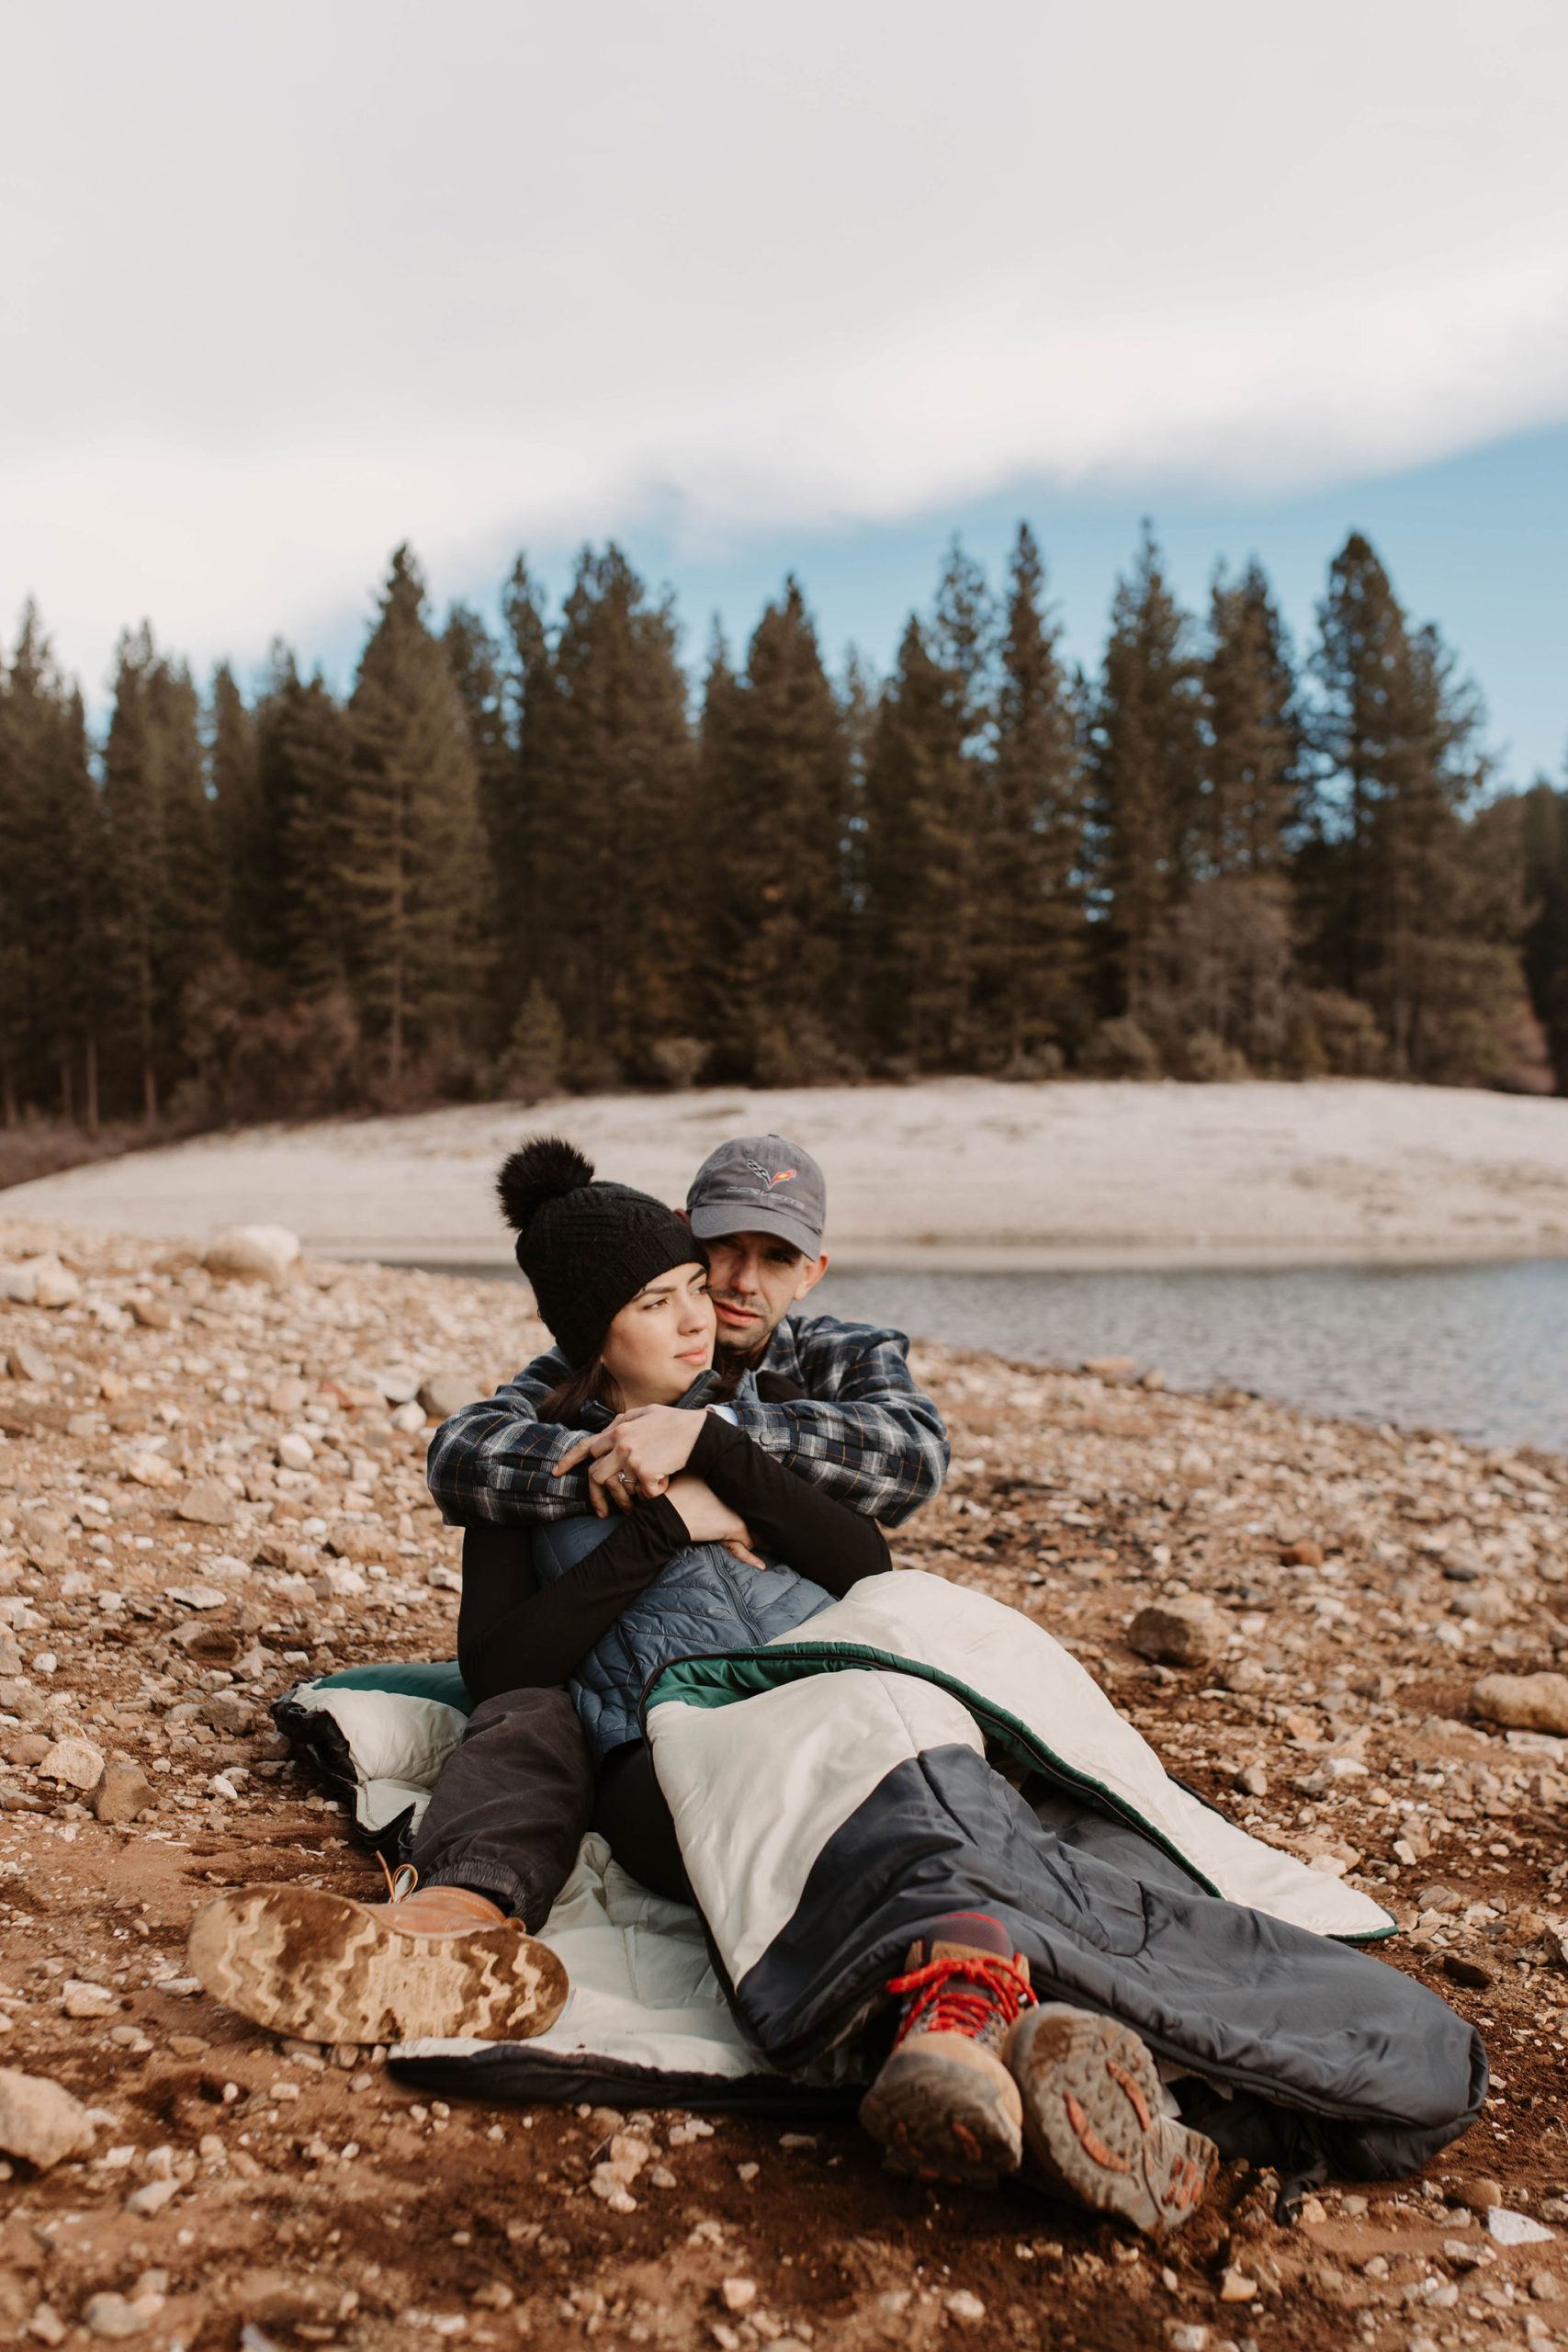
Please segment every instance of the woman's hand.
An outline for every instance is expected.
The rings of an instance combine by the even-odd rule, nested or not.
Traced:
[[[552,1467],[557,1477],[590,1460],[590,1498],[596,1516],[606,1517],[612,1501],[628,1512],[638,1497],[650,1499],[668,1491],[671,1478],[684,1469],[703,1425],[701,1410],[649,1404],[622,1413],[602,1431],[578,1441]]]
[[[675,1507],[693,1543],[717,1542],[739,1561],[763,1570],[766,1565],[750,1547],[751,1540],[747,1523],[700,1478],[685,1476],[675,1477],[667,1487],[667,1498]]]

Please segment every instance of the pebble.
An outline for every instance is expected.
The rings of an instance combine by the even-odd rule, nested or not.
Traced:
[[[1223,2275],[1220,2291],[1220,2300],[1224,2302],[1244,2302],[1252,2301],[1258,2292],[1258,2281],[1245,2273],[1240,2267],[1233,2264],[1227,2267]]]
[[[945,2296],[943,2307],[949,2317],[960,2326],[972,2329],[983,2324],[987,2316],[987,2307],[983,2301],[970,2290],[959,2289]]]
[[[1471,1705],[1475,1715],[1510,1729],[1547,1733],[1556,1736],[1568,1735],[1568,1675],[1545,1671],[1521,1676],[1494,1674],[1479,1678],[1471,1692]]]
[[[280,1466],[297,1472],[305,1471],[315,1460],[315,1450],[310,1439],[299,1431],[289,1431],[280,1438],[276,1448],[276,1460]]]
[[[726,2278],[721,2283],[721,2295],[726,2308],[732,2312],[738,2313],[748,2310],[756,2301],[758,2290],[755,2281],[748,2278],[734,2277]]]
[[[1125,1634],[1128,1645],[1140,1655],[1158,1662],[1188,1667],[1205,1664],[1216,1655],[1226,1634],[1224,1622],[1209,1601],[1194,1599],[1175,1599],[1145,1606],[1135,1614]]]
[[[85,1738],[67,1736],[56,1740],[36,1767],[39,1775],[86,1792],[96,1788],[104,1772],[106,1760],[103,1751]]]
[[[71,2331],[47,2302],[39,2302],[27,2324],[27,2332],[45,2344],[53,2346],[63,2343]]]
[[[95,2130],[86,2108],[65,2089],[50,2079],[10,2069],[0,2069],[0,2147],[8,2154],[24,2158],[43,2171],[63,2160],[91,2151]]]
[[[437,1422],[444,1421],[486,1394],[486,1385],[463,1373],[450,1370],[438,1370],[425,1376],[417,1392],[417,1399],[424,1414]]]
[[[1555,2234],[1551,2229],[1526,2215],[1507,2210],[1500,2202],[1488,2209],[1486,2219],[1489,2233],[1498,2243],[1509,2246],[1551,2242]]]
[[[141,2218],[151,2218],[161,2212],[179,2192],[180,2183],[172,2177],[151,2179],[126,2198],[124,2211]]]
[[[118,2008],[118,1996],[107,1987],[82,1980],[67,1978],[61,1987],[61,2009],[66,2017],[73,2018],[102,2018]]]
[[[298,1237],[287,1228],[267,1225],[252,1225],[231,1228],[220,1236],[206,1250],[203,1261],[208,1271],[220,1274],[264,1280],[280,1286],[301,1254]]]
[[[227,1528],[235,1518],[235,1498],[231,1489],[219,1478],[198,1480],[192,1484],[175,1506],[175,1515],[186,1522]]]
[[[160,2293],[143,2294],[131,2301],[119,2293],[105,2291],[90,2296],[83,2309],[83,2320],[92,2335],[107,2338],[125,2338],[143,2332],[163,2308],[165,2298]]]
[[[1478,1990],[1489,1988],[1496,1980],[1495,1971],[1478,1958],[1453,1951],[1444,1951],[1441,1963],[1444,1972],[1453,1982],[1467,1988]]]

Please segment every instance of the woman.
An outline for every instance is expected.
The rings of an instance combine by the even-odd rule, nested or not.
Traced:
[[[467,1544],[457,1654],[465,1680],[478,1701],[514,1689],[570,1685],[598,1776],[595,1823],[620,1864],[653,1891],[690,1900],[685,1873],[637,1717],[642,1690],[660,1666],[691,1652],[761,1644],[804,1623],[891,1561],[882,1528],[777,1464],[723,1413],[726,1398],[751,1393],[752,1374],[727,1385],[713,1377],[716,1324],[700,1250],[685,1222],[649,1195],[594,1179],[592,1165],[568,1142],[540,1137],[503,1164],[499,1191],[541,1315],[573,1369],[539,1417],[589,1430],[639,1405],[680,1405],[706,1414],[686,1473],[613,1522],[584,1515],[536,1529],[525,1565],[513,1530]]]

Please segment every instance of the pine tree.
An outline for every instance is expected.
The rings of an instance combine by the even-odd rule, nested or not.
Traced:
[[[1202,768],[1190,839],[1189,874],[1168,928],[1166,1050],[1187,1076],[1240,1076],[1246,1068],[1279,1068],[1286,1053],[1292,1019],[1292,907],[1288,876],[1292,833],[1299,820],[1303,752],[1296,684],[1288,640],[1265,575],[1255,560],[1234,584],[1218,573],[1212,593],[1208,646],[1201,663]]]
[[[223,905],[214,812],[207,793],[197,697],[187,671],[159,657],[148,626],[121,639],[118,655],[114,707],[105,752],[105,794],[111,881],[109,921],[117,956],[127,1046],[139,1076],[142,1116],[151,1126],[158,1118],[161,1085],[180,1071],[180,1004],[186,986],[216,955],[221,943]]]
[[[764,1084],[792,1083],[836,1074],[844,1065],[838,1046],[845,927],[841,884],[849,773],[845,731],[799,585],[790,578],[781,600],[767,605],[749,647],[744,677],[734,680],[720,640],[709,666],[702,737],[703,824],[709,896],[705,944],[712,989],[709,1023],[726,1071]]]
[[[512,632],[524,651],[521,762],[526,823],[526,969],[540,979],[567,1025],[569,1078],[597,1086],[649,1072],[654,1043],[690,1033],[702,914],[702,886],[694,825],[695,755],[671,606],[653,604],[622,552],[612,545],[602,555],[582,551],[553,646],[544,654],[540,605],[532,594],[513,599]]]
[[[1546,1030],[1559,1091],[1568,1093],[1568,792],[1558,792],[1543,776],[1522,797],[1522,888],[1528,914],[1523,944],[1525,967],[1535,1009]]]
[[[1497,1074],[1500,1034],[1524,992],[1507,894],[1469,858],[1462,817],[1484,782],[1487,765],[1478,748],[1482,707],[1435,628],[1410,629],[1382,566],[1364,537],[1353,534],[1332,566],[1313,664],[1321,690],[1314,737],[1325,771],[1317,794],[1318,821],[1325,850],[1314,867],[1317,956],[1332,982],[1368,1005],[1379,1020],[1398,1075],[1486,1082]]]
[[[353,760],[345,805],[344,857],[339,876],[351,910],[351,987],[373,1030],[384,1044],[387,1076],[394,1091],[401,1084],[410,1055],[450,1050],[461,1019],[472,1017],[472,989],[480,961],[478,930],[487,901],[478,806],[479,777],[463,703],[445,654],[424,621],[423,582],[405,546],[395,552],[378,621],[362,658],[348,711]]]
[[[1119,582],[1112,605],[1111,634],[1092,718],[1091,756],[1103,903],[1107,999],[1110,1011],[1141,1023],[1159,1007],[1172,920],[1193,872],[1201,774],[1201,672],[1190,647],[1190,623],[1167,587],[1158,550],[1146,526],[1133,577]]]
[[[1202,671],[1207,753],[1196,828],[1199,870],[1212,876],[1275,874],[1287,864],[1292,831],[1299,818],[1302,789],[1303,733],[1290,645],[1266,576],[1255,559],[1235,584],[1217,575],[1212,592],[1209,646]]]
[[[103,884],[102,808],[88,766],[86,737],[80,694],[60,675],[32,605],[27,606],[9,670],[0,670],[0,1101],[6,1125],[15,1125],[21,1101],[55,1100],[67,1118],[74,1114],[78,1065],[84,1080],[84,1109],[89,1128],[97,1124],[97,1049],[105,979],[99,912]]]
[[[214,673],[211,702],[209,759],[217,853],[226,888],[227,933],[234,951],[242,956],[256,956],[265,939],[269,923],[265,889],[265,842],[255,724],[228,663],[220,663]]]
[[[274,646],[268,683],[254,714],[257,745],[257,808],[251,893],[254,915],[245,951],[277,979],[286,996],[313,1002],[347,992],[354,950],[355,910],[342,882],[350,856],[349,823],[354,746],[347,719],[319,673],[304,683],[287,647]]]
[[[895,1066],[925,1069],[972,1067],[981,1034],[977,997],[981,825],[978,773],[990,726],[992,612],[983,576],[955,543],[948,557],[931,624],[910,617],[879,711],[865,783],[864,910],[867,1023],[874,1046]]]
[[[977,944],[976,958],[981,1059],[985,1065],[1023,1072],[1060,1066],[1065,1048],[1077,1046],[1087,1028],[1086,800],[1069,687],[1057,654],[1058,629],[1043,609],[1044,569],[1032,531],[1021,524],[1011,560],[1006,613],[1001,637],[994,748],[978,775],[979,838],[976,843]]]

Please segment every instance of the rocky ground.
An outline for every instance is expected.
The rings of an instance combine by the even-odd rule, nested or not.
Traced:
[[[856,2130],[580,2111],[452,2109],[411,2097],[373,2052],[282,2046],[210,2003],[184,1971],[186,1928],[210,1888],[265,1875],[375,1896],[379,1880],[335,1808],[273,1734],[266,1703],[303,1672],[453,1649],[458,1544],[426,1503],[421,1470],[432,1414],[513,1368],[539,1340],[518,1288],[355,1266],[296,1263],[276,1282],[232,1277],[154,1245],[11,1224],[1,1238],[0,1326],[0,2340],[53,2345],[134,2335],[152,2347],[559,2344],[811,2347],[934,2343],[944,2331],[1031,2347],[1435,2346],[1568,2339],[1568,1973],[1562,1839],[1568,1684],[1549,1680],[1568,1644],[1568,1464],[1304,1419],[1239,1395],[1177,1396],[1122,1363],[1062,1374],[926,1348],[916,1363],[950,1419],[955,1465],[945,1495],[897,1535],[897,1559],[982,1588],[1043,1622],[1082,1657],[1177,1771],[1258,1832],[1377,1891],[1405,1929],[1383,1957],[1434,1985],[1483,2028],[1495,2071],[1484,2120],[1422,2180],[1311,2199],[1295,2228],[1274,2224],[1271,2178],[1232,2166],[1190,2231],[1163,2249],[1024,2193],[971,2197],[892,2179]],[[619,2132],[635,2180],[626,2214],[592,2194],[591,2167]]]

